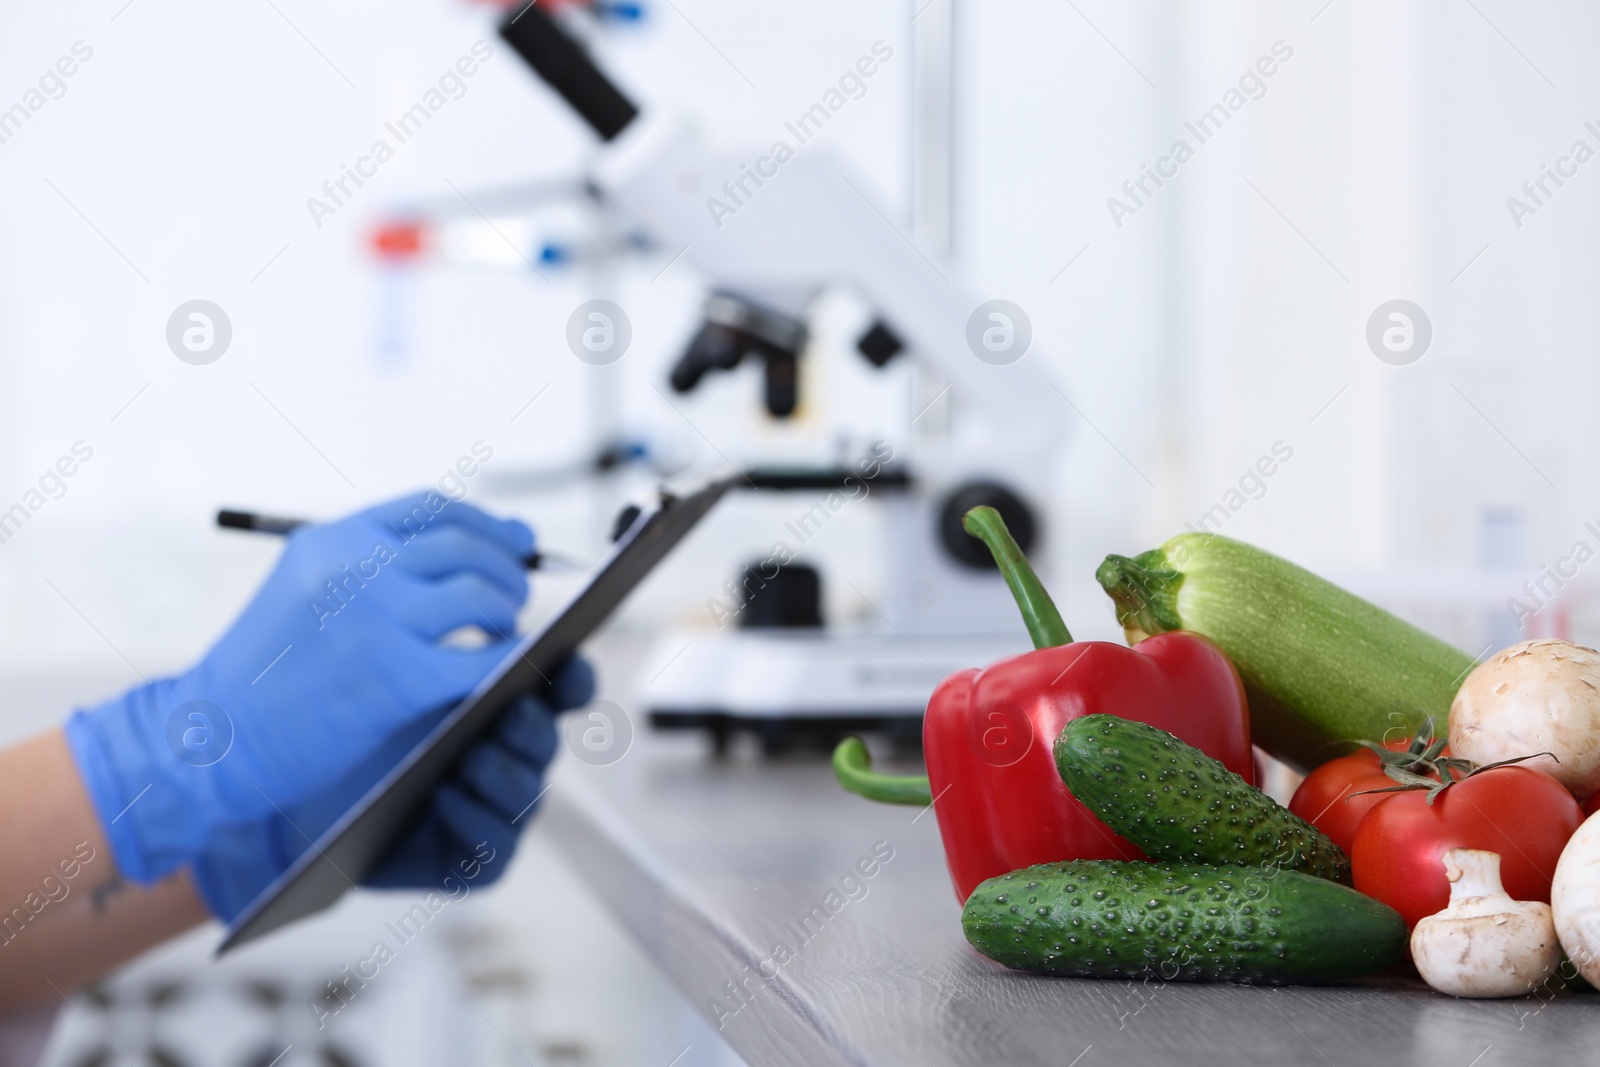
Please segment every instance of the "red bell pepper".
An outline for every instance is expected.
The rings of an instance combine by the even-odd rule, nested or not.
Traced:
[[[990,548],[1021,610],[1036,649],[980,669],[963,670],[945,679],[931,696],[922,730],[928,781],[873,774],[860,741],[848,740],[835,755],[835,768],[846,787],[876,800],[933,803],[957,896],[964,902],[981,881],[1031,864],[1078,859],[1142,859],[1142,852],[1110,830],[1066,789],[1053,761],[1053,742],[1067,723],[1088,714],[1109,713],[1159,726],[1217,759],[1251,783],[1255,781],[1246,699],[1240,677],[1224,653],[1207,639],[1187,632],[1171,632],[1147,639],[1134,648],[1108,642],[1073,642],[1059,613],[995,510],[980,506],[967,515],[963,526]]]

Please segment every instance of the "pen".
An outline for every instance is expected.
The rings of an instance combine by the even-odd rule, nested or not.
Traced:
[[[265,515],[233,509],[220,509],[215,517],[218,527],[282,536],[305,524],[308,520]],[[581,565],[567,559],[536,551],[522,558],[528,569],[579,569]]]

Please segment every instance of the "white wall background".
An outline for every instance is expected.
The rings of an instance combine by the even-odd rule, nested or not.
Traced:
[[[1228,531],[1355,582],[1470,649],[1530,635],[1510,628],[1503,596],[1477,595],[1481,607],[1463,607],[1489,563],[1520,582],[1568,551],[1594,515],[1596,482],[1585,459],[1595,446],[1587,410],[1596,382],[1582,294],[1596,279],[1594,170],[1586,167],[1518,229],[1505,202],[1580,139],[1600,150],[1600,139],[1584,128],[1594,75],[1582,52],[1600,30],[1594,9],[1570,4],[1373,4],[1212,5],[1177,17],[1172,47],[1179,115],[1194,115],[1275,38],[1295,48],[1265,98],[1248,106],[1203,152],[1171,205],[1178,261],[1172,295],[1182,327],[1170,343],[1184,386],[1182,517],[1194,517],[1276,438],[1297,450],[1264,497],[1230,520]],[[1434,344],[1419,363],[1397,368],[1376,360],[1363,339],[1367,318],[1380,303],[1396,297],[1417,301],[1433,320]],[[1486,547],[1491,512],[1513,528],[1507,549]],[[1594,636],[1579,603],[1575,636]]]

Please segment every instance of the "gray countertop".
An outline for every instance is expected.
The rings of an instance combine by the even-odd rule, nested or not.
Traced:
[[[1438,996],[1414,979],[1330,988],[1267,988],[1061,979],[1012,972],[977,955],[964,941],[933,814],[869,803],[838,790],[824,761],[712,759],[699,739],[639,733],[625,757],[606,767],[563,758],[546,802],[545,829],[588,884],[675,983],[751,1064],[979,1064],[1126,1065],[1327,1063],[1484,1067],[1589,1063],[1600,1046],[1600,995],[1471,1002]]]

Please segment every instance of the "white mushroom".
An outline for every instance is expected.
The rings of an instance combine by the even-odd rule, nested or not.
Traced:
[[[1552,905],[1557,931],[1562,947],[1580,974],[1592,985],[1600,985],[1600,814],[1589,817],[1568,842],[1557,865],[1552,885]]]
[[[1488,998],[1525,995],[1549,978],[1561,962],[1562,950],[1553,924],[1551,907],[1541,902],[1518,902],[1506,895],[1500,880],[1500,854],[1473,849],[1450,849],[1442,856],[1451,886],[1450,902],[1444,910],[1421,920],[1412,932],[1411,949],[1418,970],[1433,989],[1458,997]]]
[[[1528,760],[1523,764],[1557,777],[1581,802],[1600,789],[1600,652],[1561,639],[1536,639],[1508,647],[1471,671],[1455,697],[1450,711],[1449,740],[1453,756],[1484,764],[1540,753],[1553,753]]]

